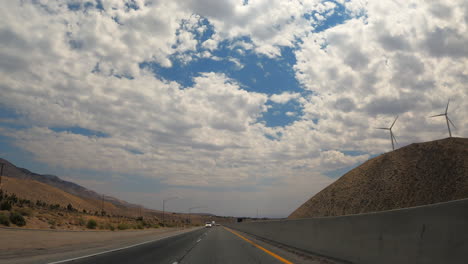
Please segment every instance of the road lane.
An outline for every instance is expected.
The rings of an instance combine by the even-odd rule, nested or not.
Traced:
[[[222,227],[216,227],[209,230],[207,233],[189,253],[182,259],[181,264],[209,264],[224,263],[222,264],[255,263],[282,264],[282,262],[251,244],[245,241]]]
[[[85,258],[69,261],[64,263],[91,264],[103,264],[112,263],[117,264],[122,263],[144,264],[149,263],[164,263],[173,264],[174,262],[178,262],[197,244],[196,241],[200,239],[207,230],[205,229],[200,229],[198,230],[171,237],[138,246],[122,250],[107,253]]]
[[[120,250],[83,258],[68,261],[63,263],[92,264],[99,264],[110,263],[117,264],[121,263],[144,264],[151,263],[172,264],[176,263],[181,264],[214,264],[218,263],[225,264],[244,263],[242,264],[257,263],[280,264],[289,263],[274,253],[262,247],[239,234],[234,231],[228,231],[223,227],[219,226],[214,228],[201,229],[156,241]]]

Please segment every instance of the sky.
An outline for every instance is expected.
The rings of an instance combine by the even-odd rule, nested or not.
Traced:
[[[0,157],[39,173],[54,174],[99,192],[156,209],[162,209],[162,199],[176,197],[167,203],[167,210],[187,212],[189,207],[202,207],[199,211],[228,216],[256,216],[269,217],[286,217],[300,205],[349,170],[371,158],[391,150],[389,133],[375,127],[389,127],[398,114],[393,131],[400,147],[413,143],[446,138],[448,133],[444,118],[427,118],[431,115],[443,113],[450,98],[449,116],[455,125],[453,136],[468,138],[468,2],[464,0],[443,1],[411,0],[380,1],[374,0],[184,0],[98,0],[94,1],[0,0]]]

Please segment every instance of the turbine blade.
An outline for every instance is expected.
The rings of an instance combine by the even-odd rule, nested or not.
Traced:
[[[398,145],[398,142],[396,138],[393,134],[392,132],[392,136],[396,144],[397,143]]]
[[[454,128],[456,128],[456,127],[453,123],[448,117],[449,116],[446,117],[447,119],[450,123],[450,125],[451,123]]]
[[[445,114],[447,114],[449,105],[450,99],[449,99],[446,107]]]
[[[430,116],[432,118],[433,117],[444,116],[447,114],[443,113],[445,114],[442,114]]]
[[[397,115],[394,121],[390,127],[390,129],[391,129],[397,120],[399,116]]]
[[[374,128],[376,129],[389,130],[389,128]]]

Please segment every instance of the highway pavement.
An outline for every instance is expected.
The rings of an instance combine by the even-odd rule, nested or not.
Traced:
[[[217,226],[212,228],[201,229],[152,242],[124,249],[82,258],[61,261],[56,263],[97,264],[112,263],[116,264],[123,263],[144,264],[149,263],[176,264],[210,264],[221,263],[225,264],[234,263],[266,263],[270,264],[283,263],[292,263],[273,252],[252,241],[236,231],[221,226]]]

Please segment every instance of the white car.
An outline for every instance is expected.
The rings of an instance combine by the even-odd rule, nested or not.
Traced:
[[[205,227],[206,228],[211,228],[212,226],[211,222],[206,222]]]

